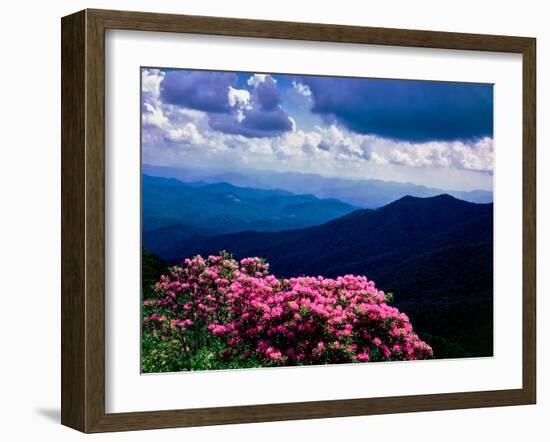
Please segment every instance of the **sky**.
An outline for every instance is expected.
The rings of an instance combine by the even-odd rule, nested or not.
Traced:
[[[142,68],[142,158],[144,164],[246,173],[251,170],[289,171],[352,179],[377,179],[412,183],[452,190],[493,189],[493,87],[489,84],[295,75]]]

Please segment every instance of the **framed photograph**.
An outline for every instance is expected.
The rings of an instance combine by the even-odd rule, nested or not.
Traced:
[[[62,423],[84,432],[97,432],[530,404],[536,401],[535,283],[536,169],[535,146],[535,38],[97,10],[87,10],[62,18]]]

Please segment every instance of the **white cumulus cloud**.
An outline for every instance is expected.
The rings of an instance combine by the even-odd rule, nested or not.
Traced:
[[[229,85],[228,92],[228,102],[231,107],[245,107],[250,106],[250,92],[245,89],[236,89]]]
[[[147,94],[151,94],[156,100],[160,93],[160,85],[163,80],[166,74],[158,69],[144,69],[142,72],[142,92]]]
[[[151,104],[146,102],[144,105],[146,111],[142,113],[142,124],[147,125],[154,126],[159,128],[168,127],[170,126],[170,122],[168,118],[164,114],[162,108],[156,107]]]
[[[196,126],[192,123],[188,123],[180,127],[171,127],[167,128],[165,132],[165,136],[169,141],[179,143],[183,143],[196,145],[204,142],[205,141],[202,135],[198,131]]]
[[[261,83],[265,81],[268,77],[269,78],[275,83],[277,83],[276,79],[272,77],[268,74],[253,74],[247,81],[248,86],[256,87]]]
[[[311,97],[312,93],[308,85],[304,85],[304,84],[299,82],[293,81],[292,84],[294,89],[297,93],[306,97]]]

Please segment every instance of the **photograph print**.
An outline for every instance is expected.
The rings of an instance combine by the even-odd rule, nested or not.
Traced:
[[[493,357],[493,184],[494,161],[493,84],[244,72],[233,72],[151,67],[141,68],[141,324],[141,373],[410,361]]]

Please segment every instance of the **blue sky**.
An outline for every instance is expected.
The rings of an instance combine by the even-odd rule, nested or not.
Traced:
[[[363,179],[371,178],[415,183],[446,189],[466,190],[477,189],[492,190],[493,160],[493,85],[443,82],[223,72],[143,68],[142,73],[142,137],[143,161],[147,164],[243,172],[250,169],[305,172],[346,178]]]

